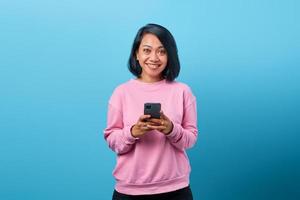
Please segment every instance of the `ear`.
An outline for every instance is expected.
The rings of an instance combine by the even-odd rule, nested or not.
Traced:
[[[138,49],[135,53],[136,60],[138,61],[139,60]]]

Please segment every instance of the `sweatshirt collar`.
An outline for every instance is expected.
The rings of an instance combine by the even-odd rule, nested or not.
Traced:
[[[165,85],[166,81],[166,79],[165,79],[155,82],[147,83],[149,82],[143,82],[137,79],[133,79],[133,77],[130,81],[131,83],[140,88],[144,90],[152,90],[150,91],[156,90],[161,88],[161,86]]]

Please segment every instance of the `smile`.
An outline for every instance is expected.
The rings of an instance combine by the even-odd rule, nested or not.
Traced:
[[[160,64],[152,64],[148,63],[146,64],[149,68],[154,69],[155,69],[159,68]]]

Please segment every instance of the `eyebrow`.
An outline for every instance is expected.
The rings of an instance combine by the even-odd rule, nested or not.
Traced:
[[[144,46],[152,48],[152,46],[148,45],[143,45],[141,46],[146,47]],[[165,48],[163,46],[159,46],[158,48]]]

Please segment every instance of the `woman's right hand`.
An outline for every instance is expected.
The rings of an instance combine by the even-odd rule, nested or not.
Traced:
[[[150,122],[146,122],[148,121],[146,120],[151,118],[151,115],[141,115],[136,124],[132,126],[131,131],[132,136],[135,137],[139,137],[143,135],[147,132],[151,130],[153,130],[147,126],[152,123]]]

